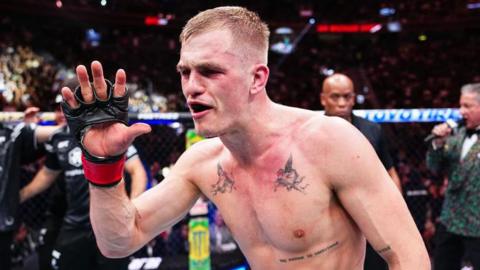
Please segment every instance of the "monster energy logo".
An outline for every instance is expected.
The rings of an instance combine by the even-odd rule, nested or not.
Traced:
[[[194,252],[196,252],[197,253],[193,256],[203,257],[202,250],[204,250],[208,247],[204,247],[206,238],[206,232],[204,231],[194,231],[193,234],[193,244]]]
[[[210,270],[210,261],[209,238],[208,223],[208,219],[204,218],[198,218],[190,220],[189,225],[190,228],[189,233],[189,242],[190,246],[189,259],[189,270]]]

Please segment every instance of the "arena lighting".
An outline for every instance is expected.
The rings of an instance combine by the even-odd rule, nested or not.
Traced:
[[[57,0],[56,3],[57,8],[62,8],[63,4],[61,0]]]
[[[275,34],[293,34],[293,30],[291,28],[287,27],[280,27],[275,30]]]
[[[107,4],[107,0],[101,0],[100,4],[103,6],[106,6]]]
[[[388,22],[387,25],[387,30],[390,32],[400,32],[402,28],[401,24],[399,23],[401,22],[395,21],[391,21],[393,22]]]
[[[288,54],[292,52],[293,48],[292,39],[293,39],[293,35],[294,33],[292,28],[288,27],[280,27],[276,29],[275,29],[270,48],[271,50],[280,54]]]
[[[333,75],[335,71],[333,71],[335,70],[327,67],[323,67],[320,69],[320,73],[324,75],[325,76],[329,76]]]
[[[375,26],[371,28],[369,32],[371,33],[375,33],[381,30],[382,29],[382,25],[380,24],[379,24],[375,25]]]
[[[85,39],[91,47],[96,47],[100,45],[101,37],[101,33],[92,28],[90,28],[85,31]]]
[[[356,95],[356,103],[358,104],[362,104],[364,103],[366,98],[365,97],[365,96],[361,94],[357,94],[359,95]]]
[[[301,9],[299,13],[300,16],[303,17],[311,17],[313,14],[313,10],[311,9]]]
[[[148,26],[163,26],[168,25],[169,21],[168,17],[166,18],[161,17],[157,16],[146,16],[144,20],[144,24]]]
[[[467,5],[467,9],[479,9],[480,7],[480,2],[476,2],[474,3],[468,3]]]
[[[297,37],[294,38],[294,34],[292,29],[288,27],[281,27],[276,29],[273,38],[270,48],[272,51],[276,52],[285,56],[293,52],[293,51],[297,45],[305,35],[315,24],[311,22],[313,18],[310,18],[307,23]],[[274,68],[274,69],[278,69],[285,59],[285,57],[282,57]]]
[[[322,33],[372,33],[376,32],[375,30],[379,28],[379,26],[381,30],[382,25],[378,23],[373,23],[369,24],[318,24],[316,27],[317,32]],[[373,28],[373,32],[372,31]]]
[[[382,8],[379,10],[379,14],[382,16],[386,16],[385,17],[393,15],[397,12],[396,11],[394,8],[390,8],[384,7],[386,8]]]

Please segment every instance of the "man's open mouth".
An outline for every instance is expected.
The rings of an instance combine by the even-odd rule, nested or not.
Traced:
[[[192,111],[192,112],[197,113],[199,113],[207,110],[212,109],[212,107],[207,105],[201,104],[191,104],[190,107]]]

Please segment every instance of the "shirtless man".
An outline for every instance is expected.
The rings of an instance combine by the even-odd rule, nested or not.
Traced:
[[[166,179],[153,188],[132,200],[126,196],[121,178],[122,155],[135,137],[150,131],[149,125],[138,123],[127,127],[122,113],[126,107],[122,102],[125,91],[126,73],[121,69],[117,71],[114,88],[105,82],[101,64],[96,61],[91,63],[93,86],[89,81],[86,67],[81,65],[76,68],[81,88],[76,96],[69,88],[62,89],[69,124],[83,142],[85,177],[90,181],[91,217],[98,245],[103,254],[110,257],[124,257],[139,249],[151,239],[183,218],[202,193],[216,204],[252,269],[362,269],[365,251],[365,236],[388,263],[391,269],[429,269],[430,265],[426,249],[403,200],[368,141],[352,126],[342,119],[325,117],[314,112],[275,104],[267,97],[266,88],[269,71],[267,64],[269,30],[256,14],[240,7],[221,7],[202,12],[188,21],[180,36],[182,46],[178,66],[183,92],[190,108],[197,132],[210,138],[194,145],[181,156]],[[113,102],[109,96],[111,87],[115,98]]]

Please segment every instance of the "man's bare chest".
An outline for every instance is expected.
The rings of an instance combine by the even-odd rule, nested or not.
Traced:
[[[219,162],[216,167],[215,175],[210,175],[208,184],[202,186],[204,192],[218,207],[224,219],[238,242],[243,242],[247,245],[256,244],[273,246],[279,249],[288,251],[303,250],[323,237],[324,233],[319,230],[324,222],[328,222],[329,209],[331,205],[331,192],[323,183],[321,177],[312,166],[300,158],[291,155],[282,162],[275,161],[253,170],[247,170]]]

